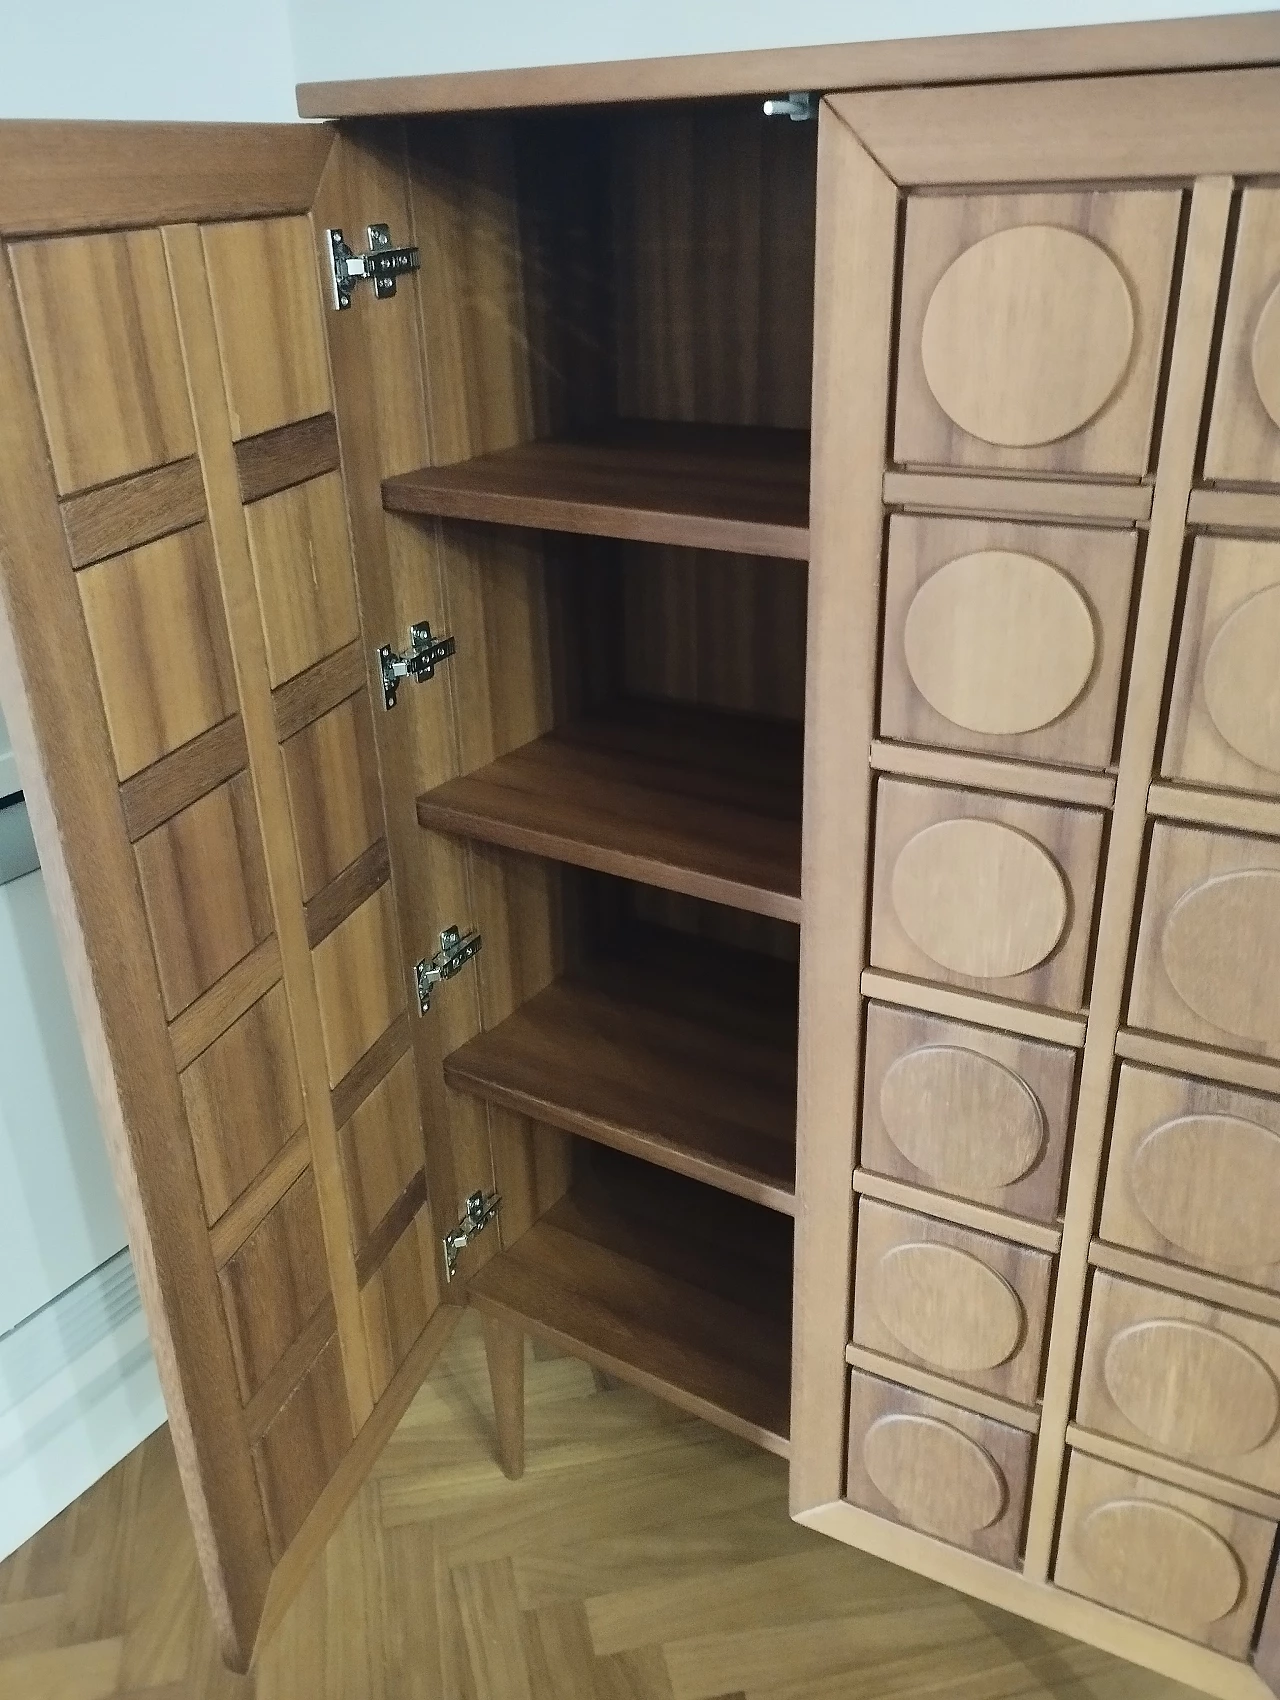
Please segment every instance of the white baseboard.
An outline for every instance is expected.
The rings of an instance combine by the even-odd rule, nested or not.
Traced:
[[[166,1415],[129,1255],[124,1250],[0,1338],[0,1558],[6,1557],[73,1501],[165,1421]]]

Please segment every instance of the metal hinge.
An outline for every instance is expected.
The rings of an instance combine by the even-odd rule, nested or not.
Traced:
[[[420,1013],[425,1015],[430,1009],[432,991],[438,985],[454,977],[482,948],[482,935],[476,930],[463,935],[458,927],[452,926],[440,933],[440,949],[433,958],[419,960],[415,965],[415,979]]]
[[[443,1236],[447,1279],[451,1280],[456,1274],[459,1252],[495,1218],[501,1203],[501,1196],[496,1192],[486,1193],[479,1190],[468,1197],[464,1214],[456,1226]]]
[[[332,282],[334,307],[339,310],[350,308],[353,288],[359,281],[373,281],[375,297],[381,299],[395,295],[397,277],[420,268],[420,254],[417,246],[397,247],[393,245],[388,225],[379,223],[367,226],[369,249],[365,254],[356,254],[345,242],[341,228],[328,228],[327,233],[330,277]]]
[[[385,708],[390,709],[395,705],[400,680],[408,678],[419,684],[433,678],[438,664],[456,654],[456,641],[452,636],[434,637],[428,621],[411,625],[409,631],[409,648],[406,654],[397,653],[390,645],[382,645],[377,652],[381,673]]]
[[[765,116],[778,117],[785,116],[796,122],[804,122],[812,120],[817,115],[813,93],[798,91],[794,91],[785,96],[777,96],[766,99],[762,105]]]

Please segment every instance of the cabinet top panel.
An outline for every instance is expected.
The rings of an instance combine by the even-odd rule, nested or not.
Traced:
[[[774,93],[791,89],[832,90],[1280,63],[1280,12],[974,34],[432,74],[404,74],[300,83],[297,88],[298,111],[305,119],[628,103]]]

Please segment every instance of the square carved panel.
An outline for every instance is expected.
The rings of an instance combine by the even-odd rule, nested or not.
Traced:
[[[77,579],[119,776],[126,779],[235,713],[239,704],[211,535],[207,525],[200,525],[84,569]]]
[[[907,209],[892,459],[897,463],[1103,474],[1139,478],[1147,471],[1181,207],[1181,193],[1167,190],[912,196]]]
[[[195,454],[196,441],[162,237],[157,229],[16,243],[10,250],[59,493],[66,494]]]
[[[171,1020],[273,932],[274,923],[252,783],[247,770],[185,809],[137,842],[135,851],[145,907],[151,930],[166,1012]]]

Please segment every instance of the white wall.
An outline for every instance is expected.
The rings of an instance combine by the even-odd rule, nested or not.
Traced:
[[[1022,0],[901,0],[873,5],[846,0],[543,0],[472,0],[467,4],[393,0],[289,0],[298,81],[430,73],[806,45],[1267,10],[1276,0],[1042,0],[1032,9]]]
[[[0,0],[0,118],[138,119],[281,121],[297,118],[286,0],[31,0]],[[359,19],[359,4],[351,9],[351,21]]]

